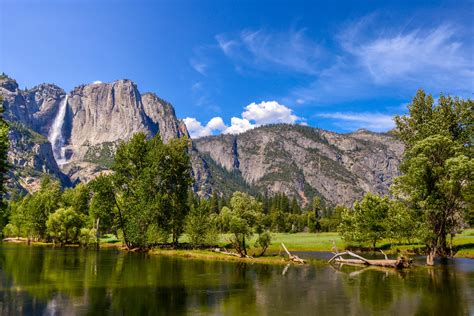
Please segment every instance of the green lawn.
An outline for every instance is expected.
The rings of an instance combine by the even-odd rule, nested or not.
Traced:
[[[271,253],[277,253],[281,251],[281,243],[284,243],[287,248],[291,251],[332,251],[333,241],[340,252],[349,246],[341,239],[338,233],[333,232],[331,233],[272,233],[272,243],[268,250]],[[474,228],[465,230],[454,238],[453,243],[457,250],[456,257],[463,257],[474,258]],[[394,253],[398,252],[407,253],[414,253],[417,249],[425,247],[423,244],[413,244],[393,245],[387,240],[383,240],[376,245],[383,249],[387,253]],[[223,234],[217,243],[221,247],[225,246],[230,247],[229,239],[231,235]],[[118,242],[110,235],[100,241],[101,243],[112,242]],[[253,246],[257,237],[256,235],[247,243],[251,248],[249,253],[253,252]],[[188,242],[186,236],[180,237],[180,242]],[[351,245],[348,247],[355,247],[360,246],[369,248],[369,245]]]
[[[272,252],[278,252],[280,249],[282,241],[290,251],[332,251],[333,243],[334,241],[338,250],[343,250],[348,246],[341,238],[338,233],[297,233],[293,234],[287,233],[274,233],[272,236],[272,244],[268,250]],[[455,256],[458,257],[463,257],[474,258],[474,228],[464,230],[464,231],[453,238],[453,245],[458,250]],[[377,247],[385,248],[387,253],[394,253],[398,251],[403,252],[415,252],[417,248],[423,248],[424,244],[414,244],[392,245],[390,241],[385,240],[378,243]],[[352,245],[355,246],[364,246],[368,248],[370,245]],[[249,244],[253,246],[255,240],[252,240]],[[225,240],[224,236],[221,242]]]

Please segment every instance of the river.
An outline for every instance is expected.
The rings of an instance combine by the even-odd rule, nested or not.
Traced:
[[[98,251],[75,248],[58,248],[0,243],[0,315],[180,315],[185,314],[200,315],[435,315],[465,315],[474,314],[474,260],[466,259],[451,260],[446,264],[432,268],[418,267],[402,272],[350,267],[334,268],[323,263],[314,265],[290,266],[282,276],[285,266],[206,261],[132,253],[115,250],[102,250]]]

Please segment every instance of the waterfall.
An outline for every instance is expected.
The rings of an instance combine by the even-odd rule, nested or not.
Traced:
[[[66,161],[63,148],[65,144],[64,135],[63,137],[62,130],[66,113],[68,99],[68,95],[66,95],[63,101],[60,105],[59,109],[51,127],[48,137],[48,139],[51,143],[54,157],[58,165],[64,164]]]

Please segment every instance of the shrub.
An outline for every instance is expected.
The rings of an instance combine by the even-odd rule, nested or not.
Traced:
[[[80,231],[79,238],[79,242],[83,247],[90,248],[96,247],[98,245],[97,236],[97,230],[95,229],[81,228]]]
[[[62,244],[77,243],[80,231],[83,225],[83,220],[80,215],[75,212],[72,208],[61,208],[50,214],[46,223],[46,226],[48,234],[53,240],[54,242],[58,242]]]

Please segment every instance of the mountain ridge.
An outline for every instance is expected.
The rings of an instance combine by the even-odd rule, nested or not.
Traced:
[[[194,181],[193,190],[203,196],[209,196],[214,192],[227,195],[238,189],[255,194],[271,194],[282,192],[297,197],[301,204],[307,204],[314,196],[320,196],[329,204],[350,204],[367,192],[388,193],[388,187],[398,171],[403,146],[392,135],[361,130],[352,133],[342,134],[302,125],[273,124],[258,127],[237,135],[217,135],[193,139],[190,152]],[[35,177],[30,177],[19,171],[18,161],[29,161],[22,164],[32,167],[36,174],[48,174],[61,180],[64,186],[70,183],[87,182],[110,167],[116,147],[120,141],[129,139],[135,132],[144,132],[151,137],[159,133],[165,142],[177,137],[190,137],[185,124],[177,118],[173,106],[152,92],[141,93],[134,82],[127,79],[117,80],[110,83],[96,83],[79,85],[68,93],[67,110],[61,131],[64,135],[67,163],[59,166],[52,160],[51,145],[47,140],[49,129],[67,92],[54,84],[42,84],[28,90],[20,90],[14,79],[4,78],[0,80],[0,95],[4,98],[5,118],[23,128],[24,134],[42,136],[41,144],[32,136],[25,142],[38,150],[27,158],[21,156],[18,131],[11,134],[12,145],[9,159],[15,166],[17,172],[10,175],[14,182],[26,192],[36,185],[22,186],[26,179],[33,183]]]

